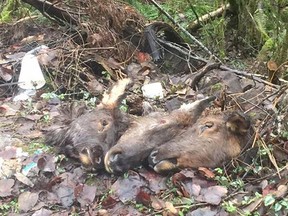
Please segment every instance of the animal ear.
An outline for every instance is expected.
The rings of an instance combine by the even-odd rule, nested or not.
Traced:
[[[132,81],[130,78],[125,78],[121,80],[120,80],[114,85],[110,91],[104,93],[101,103],[97,106],[100,108],[104,108],[113,110],[114,109],[118,108],[118,107],[122,100],[125,96],[125,91],[130,85]]]
[[[249,117],[243,113],[238,112],[234,112],[229,115],[227,120],[226,122],[226,126],[231,132],[243,135],[244,134],[248,131],[251,125],[251,122]]]
[[[103,118],[105,119],[100,119],[97,125],[97,129],[99,133],[106,131],[110,126],[111,125],[111,121],[108,121],[110,120]]]

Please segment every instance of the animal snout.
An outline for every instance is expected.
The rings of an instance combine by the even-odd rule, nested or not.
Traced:
[[[155,172],[161,173],[165,173],[165,172],[173,170],[177,168],[177,159],[175,158],[163,159],[165,158],[161,156],[161,152],[157,149],[151,152],[148,158],[148,162],[150,167],[153,168]]]
[[[104,159],[104,163],[106,171],[110,173],[117,173],[115,174],[121,173],[125,171],[125,165],[122,161],[122,151],[118,149],[113,149],[112,147],[106,154]]]
[[[148,157],[149,166],[153,168],[155,164],[157,164],[159,161],[157,159],[158,150],[153,150]]]
[[[101,146],[97,145],[98,146],[90,147],[83,147],[79,153],[79,158],[83,166],[87,168],[91,168],[94,170],[102,169],[104,167],[103,158],[103,150]]]

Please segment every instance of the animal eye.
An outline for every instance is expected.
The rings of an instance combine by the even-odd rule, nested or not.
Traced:
[[[206,128],[210,128],[213,127],[214,124],[211,122],[206,122],[205,125]]]
[[[213,127],[214,123],[210,122],[206,122],[204,125],[200,126],[200,133],[202,133],[207,129]]]
[[[103,119],[102,124],[103,126],[107,126],[108,125],[108,121],[104,120]]]

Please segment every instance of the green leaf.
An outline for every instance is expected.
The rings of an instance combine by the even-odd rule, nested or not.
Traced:
[[[283,206],[279,203],[275,203],[274,208],[275,212],[280,211],[282,207]]]
[[[271,195],[267,195],[264,199],[264,204],[265,206],[269,206],[273,204],[275,202],[275,198]]]

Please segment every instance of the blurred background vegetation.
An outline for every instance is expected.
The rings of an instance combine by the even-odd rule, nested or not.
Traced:
[[[190,33],[195,36],[201,41],[214,53],[222,60],[235,64],[236,67],[244,69],[246,63],[251,65],[251,61],[259,63],[255,65],[258,70],[257,72],[267,75],[267,71],[260,71],[264,69],[258,65],[264,65],[271,61],[280,69],[282,78],[287,78],[287,67],[285,67],[288,59],[288,0],[282,0],[223,0],[164,0],[157,1],[173,18],[176,21],[187,30],[191,27],[191,23],[200,17],[213,11],[226,4],[230,4],[229,9],[220,16],[207,22],[197,29],[190,30]],[[170,21],[148,0],[126,0],[126,2],[132,5],[150,21],[157,20]],[[238,61],[244,59],[246,61]]]
[[[253,71],[260,74],[269,75],[267,69],[267,63],[272,62],[273,67],[281,78],[288,79],[287,65],[288,53],[288,0],[159,0],[155,2],[160,4],[164,10],[170,14],[176,22],[186,29],[199,40],[224,62],[231,64],[240,69],[247,69],[247,65],[254,65]],[[6,0],[0,3],[0,23],[7,22],[12,22],[13,18],[19,19],[30,14],[35,14],[35,10],[30,7],[26,8],[25,4],[20,0]],[[122,0],[134,7],[150,21],[160,20],[173,24],[148,0]],[[216,18],[208,20],[197,28],[191,28],[192,23],[204,15],[216,10],[225,4],[230,4],[230,8]],[[192,42],[187,39],[188,44]]]

